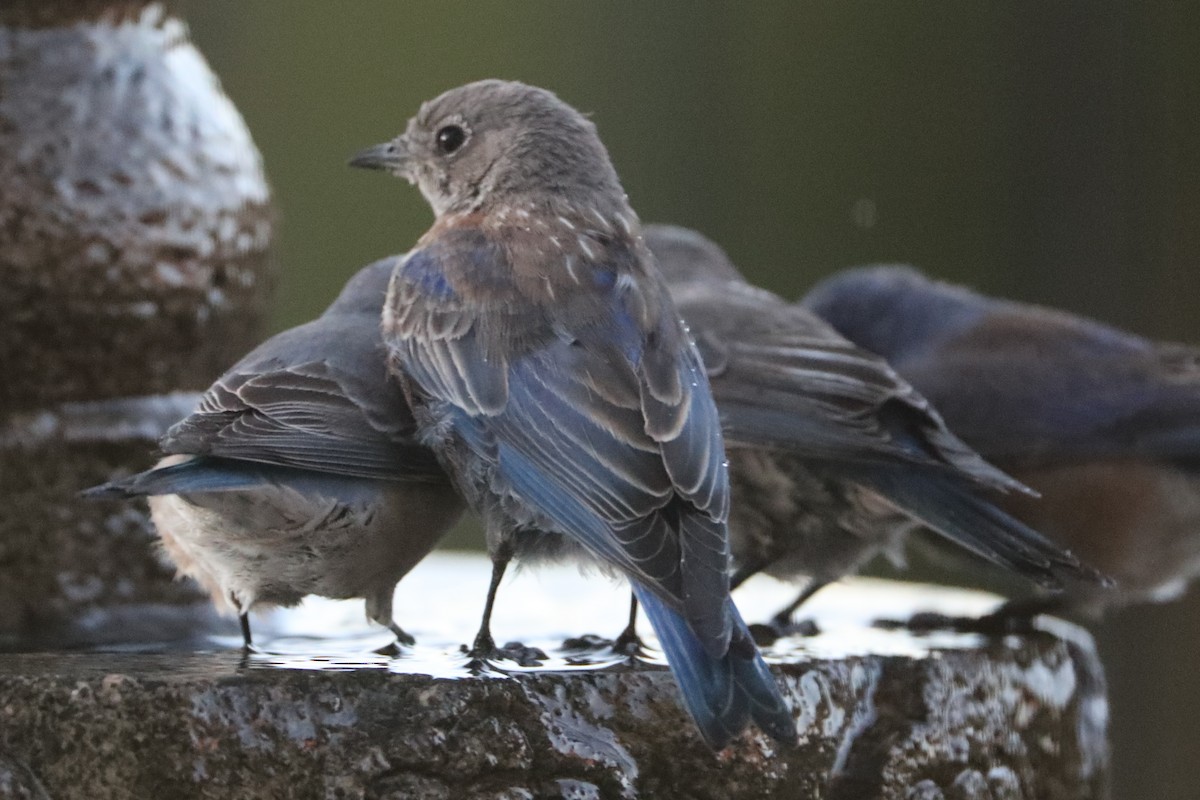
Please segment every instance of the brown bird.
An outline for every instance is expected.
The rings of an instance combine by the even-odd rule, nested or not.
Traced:
[[[801,302],[859,345],[882,355],[940,409],[951,427],[982,454],[1042,493],[1041,500],[1012,496],[1000,500],[1008,510],[1115,578],[1115,585],[1073,584],[1065,594],[1013,601],[1009,613],[1065,610],[1094,616],[1113,606],[1175,598],[1200,571],[1200,350],[1183,345],[1158,343],[1095,321],[1053,309],[986,297],[966,289],[930,280],[912,268],[887,266],[848,270],[820,284]]]

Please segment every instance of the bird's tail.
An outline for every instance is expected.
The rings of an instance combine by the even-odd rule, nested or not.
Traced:
[[[796,739],[795,723],[774,679],[754,644],[744,622],[729,599],[730,611],[734,621],[733,634],[728,652],[718,659],[708,653],[682,616],[651,591],[634,582],[633,588],[659,639],[686,706],[706,742],[716,750],[723,747],[752,721],[778,741],[792,744]]]
[[[944,537],[994,563],[1031,579],[1048,588],[1062,588],[1064,582],[1110,583],[1107,578],[1034,530],[1002,510],[980,493],[978,488],[951,474],[888,465],[857,474],[858,482],[870,488]]]
[[[177,463],[163,464],[141,473],[83,490],[81,496],[94,499],[125,498],[159,495],[243,490],[262,484],[265,473],[276,469],[269,466],[208,457],[191,457]]]

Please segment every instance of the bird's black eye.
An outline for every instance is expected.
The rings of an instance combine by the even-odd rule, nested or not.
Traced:
[[[436,132],[436,144],[439,151],[444,154],[451,154],[460,148],[466,140],[466,134],[462,127],[455,125],[446,125]]]

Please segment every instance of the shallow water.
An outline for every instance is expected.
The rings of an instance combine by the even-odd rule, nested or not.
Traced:
[[[366,621],[361,601],[334,601],[311,597],[294,609],[279,609],[251,616],[256,652],[242,654],[240,635],[231,621],[228,635],[212,636],[187,649],[192,652],[213,654],[215,659],[178,659],[179,651],[131,644],[101,649],[88,654],[89,669],[103,670],[120,662],[128,670],[128,654],[139,653],[148,672],[281,669],[338,671],[375,670],[449,678],[530,672],[664,667],[665,663],[644,617],[638,625],[648,647],[634,658],[613,652],[603,637],[615,637],[623,627],[629,610],[626,586],[599,575],[585,575],[573,567],[553,567],[515,572],[501,586],[492,627],[498,644],[516,640],[540,649],[548,656],[534,666],[503,659],[483,665],[471,661],[464,649],[474,636],[490,572],[490,563],[481,555],[447,552],[431,555],[397,587],[395,620],[418,640],[392,654],[380,653],[394,643],[391,633]],[[790,663],[868,654],[919,657],[932,650],[968,648],[981,644],[981,636],[942,630],[925,633],[885,629],[872,625],[878,618],[905,619],[918,611],[936,611],[951,615],[979,615],[993,608],[999,599],[985,593],[856,577],[826,588],[803,609],[800,617],[814,619],[820,631],[816,635],[784,637],[762,650],[769,661]],[[734,596],[746,620],[765,620],[792,598],[795,587],[761,576],[741,587]],[[9,670],[21,664],[38,672],[56,662],[17,657],[6,659]],[[595,636],[590,646],[566,646],[584,634]]]

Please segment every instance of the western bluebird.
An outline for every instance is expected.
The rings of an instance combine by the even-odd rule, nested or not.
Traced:
[[[195,578],[211,593],[216,604],[238,612],[247,648],[251,642],[247,613],[255,606],[294,605],[309,593],[340,599],[363,597],[368,618],[391,629],[402,643],[413,641],[391,618],[394,587],[458,519],[465,508],[431,452],[414,441],[415,424],[399,386],[389,378],[378,320],[395,259],[384,259],[360,271],[319,319],[279,334],[260,345],[215,382],[192,415],[173,426],[160,444],[168,458],[151,470],[88,491],[95,496],[149,496],[152,517],[165,550],[181,572]]]
[[[851,344],[811,313],[746,282],[719,246],[694,231],[669,226],[647,226],[644,238],[658,260],[675,301],[701,351],[721,417],[729,454],[733,498],[730,523],[733,556],[738,568],[734,584],[761,570],[783,578],[807,577],[808,582],[799,599],[775,619],[780,623],[822,586],[852,572],[882,551],[898,551],[905,533],[919,521],[964,548],[1041,583],[1056,587],[1063,579],[1096,577],[1078,561],[993,505],[988,492],[1025,492],[1023,486],[986,462],[948,430],[936,411],[880,358]]]
[[[966,289],[931,281],[909,267],[877,267],[845,271],[817,286],[802,302],[855,342],[883,355],[939,408],[955,431],[983,454],[1041,491],[1040,502],[1004,501],[1011,511],[1115,578],[1116,586],[1077,585],[1061,596],[1012,602],[1009,612],[1027,615],[1046,610],[1067,610],[1097,615],[1110,606],[1175,597],[1200,571],[1200,350],[1182,345],[1162,344],[1065,312],[982,296]]]
[[[597,559],[628,577],[660,639],[686,704],[707,743],[720,748],[751,721],[784,742],[796,739],[791,714],[729,596],[728,485],[719,422],[702,366],[640,235],[640,226],[593,124],[550,92],[518,83],[487,80],[452,90],[423,105],[402,136],[358,155],[351,164],[388,170],[418,185],[438,219],[394,273],[382,320],[392,365],[404,377],[423,440],[436,451],[469,503],[482,514],[493,559],[502,566],[523,531],[534,529],[571,538]],[[485,614],[475,652],[494,652]]]

